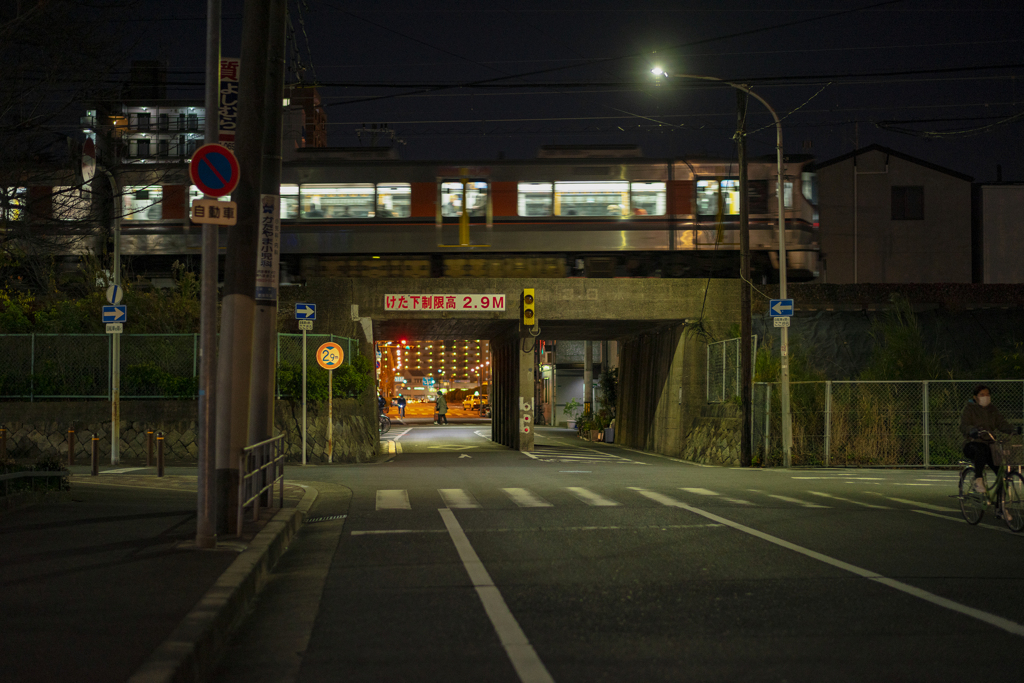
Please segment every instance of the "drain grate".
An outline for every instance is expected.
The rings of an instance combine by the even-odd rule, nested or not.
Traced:
[[[306,524],[343,519],[348,516],[343,514],[341,515],[337,515],[317,517],[309,518],[305,519],[304,523]]]

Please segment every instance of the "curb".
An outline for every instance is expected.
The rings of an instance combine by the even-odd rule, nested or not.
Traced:
[[[129,679],[128,683],[188,683],[208,680],[218,663],[235,629],[240,625],[258,594],[265,584],[276,562],[285,552],[318,494],[317,488],[306,487],[306,492],[297,507],[278,511],[192,609],[170,635]]]

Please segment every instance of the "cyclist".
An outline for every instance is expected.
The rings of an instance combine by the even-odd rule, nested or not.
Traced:
[[[985,493],[985,486],[983,478],[984,469],[986,465],[998,474],[998,466],[1002,465],[1002,452],[994,453],[992,433],[998,431],[1009,434],[1021,434],[1021,427],[1011,426],[992,403],[990,389],[984,385],[978,385],[973,392],[973,397],[969,399],[963,410],[960,428],[961,432],[968,440],[963,447],[964,456],[973,461],[976,477],[975,490],[980,493]]]
[[[378,394],[378,405],[380,414],[384,416],[388,412],[386,400],[382,394]]]

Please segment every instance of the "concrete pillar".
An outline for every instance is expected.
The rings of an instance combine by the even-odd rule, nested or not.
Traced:
[[[518,450],[530,452],[534,450],[534,433],[536,409],[535,360],[536,354],[535,349],[525,353],[520,345],[517,355],[519,396],[518,401],[519,416],[518,425]]]
[[[584,342],[584,395],[585,413],[591,413],[596,412],[593,403],[593,342],[589,340]]]

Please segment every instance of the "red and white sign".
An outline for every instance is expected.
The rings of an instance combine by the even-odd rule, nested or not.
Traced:
[[[505,311],[505,294],[386,294],[385,299],[385,311]]]
[[[240,62],[239,58],[222,58],[220,65],[219,100],[218,115],[218,142],[229,149],[234,150],[237,129],[238,97]]]

